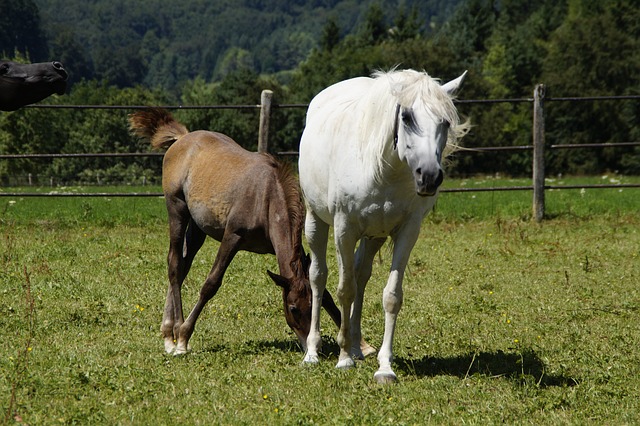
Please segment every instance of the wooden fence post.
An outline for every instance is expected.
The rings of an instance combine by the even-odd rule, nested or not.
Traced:
[[[539,83],[534,90],[533,125],[533,174],[532,178],[533,182],[533,216],[536,222],[541,222],[544,217],[545,209],[545,196],[544,192],[545,180],[545,132],[544,109],[543,102],[545,94],[545,86]]]
[[[271,107],[271,103],[273,95],[273,92],[270,90],[263,90],[261,94],[261,103],[260,116],[259,127],[258,148],[258,152],[264,153],[268,153],[268,143],[269,123]]]

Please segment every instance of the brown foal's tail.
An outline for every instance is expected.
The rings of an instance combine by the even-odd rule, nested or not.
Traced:
[[[143,138],[148,139],[154,148],[167,148],[177,140],[188,133],[187,127],[175,120],[171,114],[166,110],[161,108],[150,108],[135,112],[129,115],[130,130],[137,136]]]

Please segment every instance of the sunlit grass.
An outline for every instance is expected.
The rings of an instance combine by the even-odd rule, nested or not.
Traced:
[[[159,329],[166,290],[167,224],[162,198],[48,198],[0,199],[0,279],[0,324],[5,342],[0,352],[0,414],[5,421],[33,424],[491,424],[637,424],[640,420],[640,354],[637,350],[640,314],[640,198],[637,190],[552,191],[546,195],[551,218],[539,225],[530,221],[530,192],[442,194],[435,214],[426,220],[405,277],[405,300],[398,322],[395,344],[395,368],[401,382],[392,386],[378,386],[371,379],[378,363],[371,357],[350,371],[336,371],[337,351],[335,329],[323,314],[324,357],[318,367],[302,367],[302,354],[283,318],[280,294],[264,271],[278,269],[274,257],[240,253],[227,272],[224,286],[203,312],[192,339],[193,352],[178,358],[164,354]],[[372,345],[380,345],[383,327],[381,296],[391,256],[385,245],[377,259],[364,303],[363,332]],[[191,309],[212,262],[218,243],[206,242],[183,289],[186,310]],[[330,289],[335,290],[336,260],[330,247]],[[35,310],[30,315],[26,290],[32,294]]]

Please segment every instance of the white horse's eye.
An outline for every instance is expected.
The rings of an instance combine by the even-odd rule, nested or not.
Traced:
[[[416,121],[413,113],[410,109],[402,112],[401,117],[403,123],[406,129],[410,132],[416,134],[420,134],[421,130]]]

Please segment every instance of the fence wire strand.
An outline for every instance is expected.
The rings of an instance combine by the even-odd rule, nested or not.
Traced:
[[[113,158],[162,157],[164,152],[137,152],[133,153],[79,153],[53,154],[1,154],[0,159],[40,159],[63,158]],[[63,197],[163,197],[163,193],[147,192],[115,193],[101,192],[96,193],[55,191],[43,192],[21,192],[17,191],[5,192],[0,189],[0,197],[44,197],[48,196]],[[34,104],[24,108],[63,109],[86,110],[90,109],[119,110],[130,110],[154,108],[154,106],[142,105],[92,105]],[[544,102],[568,102],[626,100],[640,100],[640,95],[625,95],[621,96],[563,97],[543,97]],[[234,109],[259,109],[263,106],[259,104],[246,104],[244,105],[168,105],[158,107],[173,110],[197,110],[206,109],[211,110]],[[618,148],[640,146],[640,142],[619,142],[617,143],[556,144],[546,146],[551,149]],[[533,145],[523,145],[519,146],[471,147],[462,147],[457,151],[462,154],[471,153],[507,151],[526,151],[533,150]],[[533,190],[533,186],[511,186],[509,187],[477,188],[444,188],[439,192],[448,193],[500,191],[520,191]],[[463,104],[529,103],[534,103],[534,98],[512,98],[508,99],[456,99],[454,103]],[[640,184],[603,184],[599,185],[580,185],[544,186],[544,190],[572,189],[593,188],[638,188]],[[272,104],[271,108],[281,109],[296,108],[307,108],[309,104]],[[295,151],[285,151],[276,153],[281,156],[295,156],[299,154]]]

